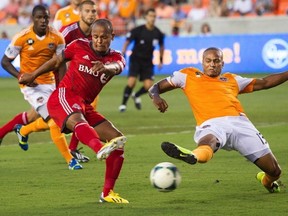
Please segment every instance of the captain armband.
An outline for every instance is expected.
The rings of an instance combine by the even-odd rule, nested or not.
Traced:
[[[155,98],[153,97],[155,96],[159,96],[159,93],[158,84],[154,84],[149,90],[148,93],[151,99]]]
[[[114,75],[119,74],[121,71],[121,67],[118,63],[114,62],[106,65],[105,66],[106,70],[108,70],[112,73],[114,73]]]

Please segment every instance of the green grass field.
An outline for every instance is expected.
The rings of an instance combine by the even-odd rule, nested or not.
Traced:
[[[127,113],[118,113],[118,107],[122,98],[123,89],[126,83],[126,77],[115,77],[106,87],[101,94],[98,110],[102,113],[127,135],[128,141],[125,150],[125,161],[122,172],[114,190],[131,202],[127,205],[109,204],[98,204],[98,198],[102,190],[104,167],[104,162],[97,161],[94,152],[82,144],[84,151],[92,160],[84,165],[84,169],[79,171],[70,171],[55,146],[51,141],[48,132],[40,132],[31,134],[29,139],[30,147],[27,152],[22,151],[17,144],[17,139],[14,133],[7,135],[0,148],[0,216],[72,216],[76,215],[99,216],[134,216],[143,215],[147,216],[194,215],[200,216],[229,215],[259,215],[264,216],[268,215],[279,216],[287,215],[288,205],[287,193],[288,151],[287,133],[288,129],[288,104],[287,95],[288,83],[270,90],[240,96],[247,114],[268,141],[283,170],[283,174],[281,178],[281,192],[277,194],[269,194],[254,178],[259,169],[235,152],[219,151],[209,163],[192,166],[167,157],[160,149],[160,143],[165,140],[180,144],[185,147],[191,148],[195,146],[193,139],[195,123],[188,104],[181,90],[167,93],[163,95],[170,105],[168,113],[162,114],[155,109],[148,96],[143,97],[143,110],[139,111],[135,109],[133,103],[129,101]],[[28,104],[24,100],[14,79],[0,79],[0,126],[10,119],[16,114],[29,108]],[[159,192],[150,185],[149,174],[153,166],[164,161],[172,162],[179,168],[182,176],[182,181],[178,189],[172,192],[166,193]]]

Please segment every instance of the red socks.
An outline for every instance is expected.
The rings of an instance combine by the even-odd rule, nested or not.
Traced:
[[[88,146],[95,151],[96,154],[102,147],[103,146],[96,131],[86,122],[79,122],[75,125],[74,130],[75,136],[77,137],[79,141]]]
[[[106,160],[106,167],[105,180],[103,190],[103,195],[104,197],[107,196],[111,189],[112,190],[113,190],[115,183],[118,177],[122,167],[122,165],[124,161],[124,151],[119,149],[114,151],[113,151]]]
[[[14,128],[16,124],[26,125],[28,122],[27,116],[27,112],[25,112],[17,114],[14,118],[5,124],[4,126],[0,128],[0,138],[4,138],[4,136],[6,136],[9,132],[13,131]]]

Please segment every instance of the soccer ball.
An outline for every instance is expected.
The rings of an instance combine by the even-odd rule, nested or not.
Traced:
[[[177,188],[181,181],[181,176],[179,171],[177,167],[173,164],[169,162],[163,162],[158,164],[151,170],[150,175],[150,181],[153,187],[157,189],[162,192],[169,192],[174,190]]]

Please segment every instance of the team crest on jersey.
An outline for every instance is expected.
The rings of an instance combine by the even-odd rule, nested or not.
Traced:
[[[37,103],[38,103],[42,104],[44,100],[44,98],[43,97],[39,97],[38,99],[37,97]]]
[[[199,77],[197,78],[201,77],[201,73],[197,71],[196,73],[195,71],[196,77]]]
[[[65,18],[69,18],[70,16],[69,12],[68,14],[67,12],[65,15]]]
[[[34,44],[34,40],[31,38],[30,37],[27,41],[27,44],[30,45],[30,46]]]
[[[53,49],[55,46],[55,44],[53,43],[49,43],[48,46],[49,49]]]
[[[228,78],[224,77],[220,77],[219,79],[220,81],[227,82],[228,80]]]
[[[72,105],[72,108],[76,109],[81,110],[81,106],[80,105],[75,103],[75,104]]]

